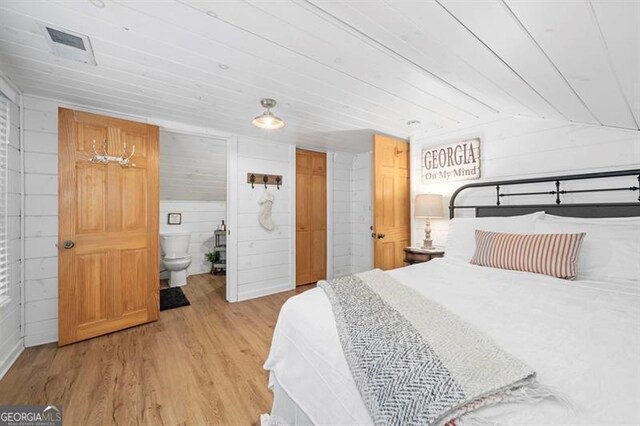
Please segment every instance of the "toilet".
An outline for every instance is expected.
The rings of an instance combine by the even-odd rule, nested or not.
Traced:
[[[160,244],[163,256],[162,261],[167,270],[170,272],[169,283],[169,287],[178,287],[187,284],[187,269],[192,262],[191,255],[188,254],[188,250],[190,241],[190,233],[165,233],[160,235]]]

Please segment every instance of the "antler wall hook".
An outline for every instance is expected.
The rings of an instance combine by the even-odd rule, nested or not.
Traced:
[[[117,157],[108,155],[107,148],[107,142],[108,141],[104,140],[103,145],[103,153],[99,154],[96,149],[96,143],[95,138],[92,142],[93,157],[89,159],[89,162],[96,164],[107,164],[110,162],[116,162],[123,167],[135,167],[135,164],[130,161],[135,153],[135,145],[133,145],[131,153],[127,155],[128,148],[126,142],[123,145],[123,152],[121,156]]]

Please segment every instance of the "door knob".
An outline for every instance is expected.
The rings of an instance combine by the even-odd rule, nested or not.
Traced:
[[[65,249],[70,249],[74,247],[75,245],[74,241],[70,240],[66,240],[65,242],[64,240],[63,247]]]
[[[376,235],[377,239],[381,239],[385,238],[385,234],[381,233],[379,233]]]

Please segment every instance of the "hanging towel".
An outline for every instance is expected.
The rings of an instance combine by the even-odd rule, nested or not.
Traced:
[[[258,219],[261,226],[265,229],[270,231],[274,229],[275,225],[272,218],[272,208],[275,196],[266,190],[263,195],[258,202],[261,206]]]

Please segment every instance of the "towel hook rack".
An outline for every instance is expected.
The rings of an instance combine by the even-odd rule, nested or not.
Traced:
[[[268,185],[275,185],[279,191],[279,189],[283,182],[283,178],[282,175],[273,175],[257,173],[253,173],[249,172],[247,175],[247,183],[251,184],[251,188],[254,189],[255,187],[255,183],[261,181],[264,185],[266,190],[268,187]]]

